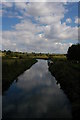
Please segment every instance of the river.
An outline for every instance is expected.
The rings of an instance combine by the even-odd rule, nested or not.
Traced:
[[[4,93],[2,101],[3,103],[2,111],[3,115],[3,119],[6,118],[72,118],[71,109],[71,105],[67,97],[63,91],[64,90],[60,89],[60,85],[58,84],[57,83],[56,79],[51,74],[48,69],[48,67],[47,60],[38,60],[38,62],[31,67],[31,68],[27,70],[22,74],[15,80],[14,81],[8,90]]]

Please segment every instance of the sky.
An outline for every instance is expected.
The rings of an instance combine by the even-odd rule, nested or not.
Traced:
[[[78,3],[76,2],[23,2],[25,3],[19,2],[3,2],[2,5],[2,9],[0,9],[0,13],[2,10],[2,49],[5,50],[19,51],[26,52],[35,52],[54,53],[66,53],[68,49],[68,47],[74,44],[78,43],[78,24],[80,20],[80,18],[78,18]],[[1,31],[0,33],[1,35]]]

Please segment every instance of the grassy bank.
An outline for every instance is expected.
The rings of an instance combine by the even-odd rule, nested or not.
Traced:
[[[72,111],[73,119],[76,120],[74,119],[79,119],[80,117],[80,63],[76,63],[76,61],[67,61],[66,57],[65,56],[61,56],[60,58],[60,56],[56,57],[55,56],[51,59],[53,60],[53,64],[49,66],[49,70],[51,71],[52,75],[53,75],[55,76],[57,81],[60,83],[61,87],[64,91],[68,97],[71,102],[72,106]]]
[[[8,89],[10,85],[14,80],[15,79],[22,73],[26,70],[30,68],[33,64],[37,62],[37,60],[35,59],[28,58],[24,59],[14,58],[3,58],[2,61],[2,92],[3,92]]]

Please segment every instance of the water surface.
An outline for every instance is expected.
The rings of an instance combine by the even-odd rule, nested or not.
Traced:
[[[70,118],[72,117],[71,112],[71,107],[70,103],[68,99],[64,93],[56,83],[56,81],[54,77],[51,74],[48,69],[48,65],[46,60],[38,60],[38,62],[32,66],[29,70],[27,70],[16,79],[10,87],[5,93],[3,96],[3,118],[39,118]]]

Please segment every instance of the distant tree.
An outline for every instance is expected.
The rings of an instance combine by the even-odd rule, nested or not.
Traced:
[[[35,53],[36,52],[32,52],[33,56]]]
[[[6,50],[2,51],[6,53]]]
[[[6,53],[6,55],[10,55],[11,53],[11,51],[9,49]]]
[[[6,55],[9,57],[13,57],[14,56],[14,52],[13,52],[9,50],[7,52],[6,50]]]
[[[80,44],[76,44],[78,45],[73,45],[70,47],[69,48],[67,54],[67,59],[70,60],[76,60],[80,61]]]

